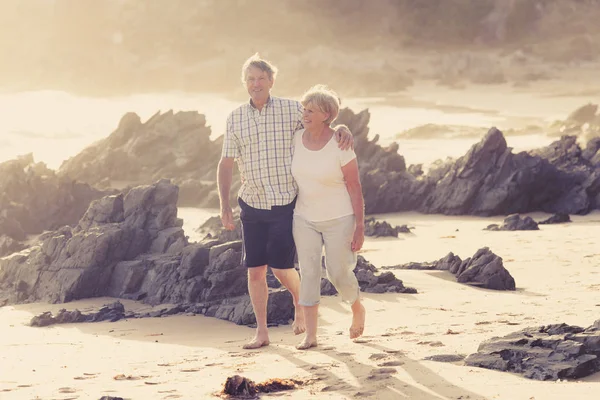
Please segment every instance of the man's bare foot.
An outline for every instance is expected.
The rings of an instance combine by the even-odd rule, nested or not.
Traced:
[[[352,324],[349,330],[350,338],[355,339],[359,337],[363,334],[364,330],[366,315],[366,311],[363,305],[360,303],[357,305],[353,305],[352,309],[353,311],[353,317]]]
[[[270,344],[268,334],[261,334],[257,333],[257,334],[250,342],[246,343],[243,347],[243,349],[256,349],[267,346]]]
[[[295,335],[298,335],[305,332],[306,330],[304,314],[303,309],[301,306],[297,306],[295,312],[294,321],[292,324],[292,328]]]
[[[296,344],[296,349],[301,350],[305,350],[309,349],[313,347],[317,347],[317,340],[315,339],[311,340],[306,337],[297,345]]]

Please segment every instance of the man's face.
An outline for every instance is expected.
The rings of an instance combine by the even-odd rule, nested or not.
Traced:
[[[269,79],[267,72],[255,67],[251,66],[247,69],[246,80],[246,84],[248,92],[252,99],[256,103],[264,103],[268,98],[270,94],[270,90],[275,82]]]

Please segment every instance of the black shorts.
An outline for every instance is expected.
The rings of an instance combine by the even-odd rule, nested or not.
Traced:
[[[290,204],[282,206],[273,206],[270,210],[256,209],[245,203],[242,199],[238,197],[238,202],[240,206],[240,219],[242,224],[243,244],[243,264],[249,268],[265,265],[277,269],[285,269],[294,268],[295,248],[292,231],[293,212],[295,205],[295,200]]]

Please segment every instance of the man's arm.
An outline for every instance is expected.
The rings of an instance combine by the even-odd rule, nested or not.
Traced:
[[[217,180],[220,203],[220,214],[223,225],[227,230],[234,230],[235,228],[233,221],[232,209],[230,203],[230,192],[232,180],[234,163],[234,158],[226,157],[222,157],[218,165]]]
[[[337,142],[338,140],[338,147],[343,150],[354,149],[354,139],[352,134],[347,126],[342,124],[340,124],[333,128]]]

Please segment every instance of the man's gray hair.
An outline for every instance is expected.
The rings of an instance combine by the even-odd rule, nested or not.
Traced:
[[[329,114],[329,118],[323,122],[328,125],[338,116],[341,102],[337,93],[330,89],[325,85],[318,84],[314,86],[304,93],[300,102],[305,108],[308,104],[312,104],[319,108],[323,112]]]
[[[254,67],[259,69],[267,73],[269,80],[273,81],[276,77],[278,70],[273,64],[266,60],[261,58],[259,54],[255,52],[255,54],[246,60],[242,67],[242,72],[241,79],[243,84],[247,83],[246,82],[247,75],[249,67]]]

